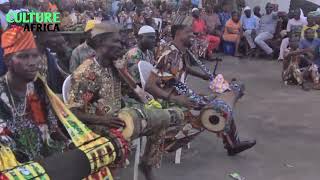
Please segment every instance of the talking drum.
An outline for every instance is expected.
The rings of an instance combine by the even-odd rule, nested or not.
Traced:
[[[146,108],[142,110],[131,108],[124,108],[119,112],[118,116],[121,120],[125,122],[125,128],[121,129],[123,137],[128,140],[134,139],[139,137],[139,136],[143,134],[147,134],[149,128],[154,127],[166,127],[169,125],[176,125],[181,123],[184,119],[184,115],[183,111],[177,108],[166,109],[150,108]]]
[[[140,134],[142,130],[142,118],[140,114],[141,113],[138,113],[136,109],[130,108],[124,108],[119,112],[118,117],[125,123],[125,127],[122,129],[121,129],[123,137],[127,140],[131,140],[139,137]]]
[[[233,91],[227,91],[219,96],[205,107],[201,110],[200,117],[201,122],[204,128],[205,128],[210,131],[217,133],[223,131],[225,127],[228,120],[228,116],[232,116],[233,111],[235,106],[235,104],[239,98],[239,96]]]

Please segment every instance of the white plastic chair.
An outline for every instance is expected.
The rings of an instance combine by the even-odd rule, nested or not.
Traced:
[[[145,85],[150,75],[150,74],[154,68],[149,62],[143,61],[141,61],[138,63],[138,67],[140,75],[140,79],[142,86],[143,89],[145,89]],[[181,147],[180,149],[176,150],[175,155],[175,164],[179,164],[181,163],[181,159],[182,149]],[[144,143],[143,141],[142,146],[142,150],[144,150],[145,141]],[[190,147],[190,143],[188,143],[188,150]]]
[[[162,19],[160,18],[153,18],[153,19],[156,24],[158,28],[158,31],[161,32],[162,32]]]
[[[145,61],[140,61],[138,64],[139,73],[140,75],[140,79],[142,86],[143,89],[145,89],[145,86],[146,82],[148,79],[150,75],[150,74],[154,68],[149,62]]]
[[[63,99],[64,103],[67,103],[68,102],[70,87],[71,89],[71,75],[69,75],[65,80],[63,84],[62,91]]]

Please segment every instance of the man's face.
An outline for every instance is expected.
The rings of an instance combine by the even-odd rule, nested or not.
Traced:
[[[255,14],[259,14],[260,12],[260,7],[255,7],[254,10],[253,10]]]
[[[236,13],[235,12],[232,16],[232,20],[237,23],[239,22],[239,15]]]
[[[193,12],[192,11],[192,16],[195,18],[199,18],[200,16],[200,12],[201,11],[197,10]]]
[[[307,18],[308,26],[310,26],[310,27],[315,25],[315,21],[314,17],[308,16]]]
[[[311,41],[312,40],[314,39],[315,35],[315,31],[312,29],[307,29],[309,30],[305,31],[305,37],[306,39]]]
[[[295,10],[293,13],[293,18],[297,20],[301,19],[300,18],[300,14],[301,14],[300,10]]]
[[[268,14],[272,13],[273,9],[273,5],[269,3],[266,5],[266,13]]]
[[[29,49],[31,50],[27,50],[20,52],[15,53],[9,63],[9,68],[14,74],[14,75],[27,81],[28,82],[33,81],[38,71],[38,65],[40,61],[40,56],[37,50],[38,49]]]
[[[124,50],[121,42],[121,38],[120,33],[112,33],[112,35],[109,35],[101,45],[100,48],[101,53],[103,57],[106,61],[114,61],[123,56],[124,54]],[[111,62],[106,62],[103,64],[108,64]]]
[[[10,3],[5,3],[0,5],[0,10],[4,13],[8,13],[10,9]]]
[[[292,50],[296,50],[299,46],[299,41],[295,39],[289,41],[289,46]]]
[[[94,10],[95,8],[94,2],[93,1],[89,1],[88,3],[88,7],[90,10]]]
[[[230,4],[226,4],[223,6],[223,10],[226,12],[231,12],[232,8]]]
[[[154,33],[145,33],[147,34],[143,34],[141,37],[141,44],[143,47],[143,48],[151,50],[155,47],[156,43],[156,34]]]
[[[178,32],[177,32],[184,46],[188,48],[192,46],[192,40],[194,37],[194,33],[193,35],[192,28],[189,26],[186,27],[180,31]]]
[[[57,36],[52,36],[48,38],[47,42],[47,46],[51,49],[58,53],[59,52],[64,52],[70,48],[68,45],[67,41],[65,39],[62,35],[55,35]]]
[[[251,16],[251,10],[248,10],[244,11],[244,12],[247,18],[250,18]]]

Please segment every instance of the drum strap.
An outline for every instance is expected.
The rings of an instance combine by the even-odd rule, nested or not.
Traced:
[[[47,95],[51,103],[52,107],[56,114],[59,119],[66,129],[76,147],[77,147],[84,152],[89,160],[91,169],[91,173],[95,173],[102,169],[107,172],[102,175],[98,175],[102,178],[107,178],[107,177],[111,180],[113,179],[111,174],[107,166],[116,160],[116,155],[115,148],[111,141],[104,137],[102,137],[96,134],[84,125],[64,104],[54,93],[48,86],[40,76],[38,76],[38,80],[43,84],[46,90]]]

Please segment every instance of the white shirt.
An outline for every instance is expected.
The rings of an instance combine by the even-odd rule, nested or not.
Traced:
[[[302,27],[308,24],[306,20],[305,19],[301,19],[301,18],[298,20],[297,20],[293,18],[289,20],[287,26],[287,32],[290,32],[292,29],[292,27],[297,26],[301,27],[302,30]]]
[[[3,30],[6,30],[8,26],[8,24],[6,20],[6,14],[4,14],[1,10],[0,13],[1,26]]]

